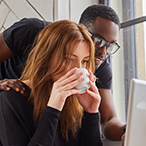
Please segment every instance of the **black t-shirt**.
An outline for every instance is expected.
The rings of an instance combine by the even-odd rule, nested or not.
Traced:
[[[13,53],[14,55],[15,56],[5,61],[0,64],[0,80],[5,78],[9,78],[9,79],[13,78],[17,78],[16,79],[20,77],[23,67],[27,57],[26,58],[27,54],[26,52],[29,52],[29,50],[32,44],[34,39],[39,32],[48,25],[50,24],[50,22],[42,21],[38,19],[34,18],[25,18],[20,21],[16,23],[6,30],[5,30],[3,35],[4,37],[4,41],[5,41],[7,45]],[[107,89],[111,89],[112,83],[112,73],[110,65],[107,60],[97,69],[96,68],[95,74],[98,79],[98,82],[96,82],[97,87],[100,88]]]
[[[112,72],[110,62],[109,64],[108,59],[106,59],[100,66],[100,67],[95,70],[95,75],[97,78],[96,85],[98,88],[107,89],[111,89],[112,87]]]
[[[90,113],[84,112],[84,114],[82,122],[82,127],[78,129],[77,138],[74,138],[70,133],[69,136],[69,141],[66,141],[62,136],[60,132],[60,123],[59,121],[60,117],[60,113],[61,112],[56,109],[47,106],[42,115],[37,127],[34,126],[33,119],[33,108],[32,104],[29,100],[28,102],[29,91],[29,87],[24,84],[26,89],[26,93],[25,96],[20,93],[19,93],[12,89],[9,91],[1,91],[0,94],[0,142],[2,146],[37,146],[91,146],[102,146],[101,140],[100,137],[100,128],[99,124],[100,118],[99,113]]]
[[[14,55],[14,56],[5,61],[1,63],[0,64],[0,80],[7,78],[12,79],[10,78],[15,78],[15,79],[19,78],[22,72],[22,70],[25,64],[28,54],[30,51],[31,46],[35,38],[41,30],[51,23],[51,22],[42,21],[36,18],[28,18],[30,19],[25,18],[15,23],[12,26],[5,30],[3,34],[4,40],[7,45]]]

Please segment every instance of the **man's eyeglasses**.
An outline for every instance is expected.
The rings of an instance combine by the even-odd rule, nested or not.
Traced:
[[[106,41],[102,38],[95,36],[94,36],[90,33],[89,33],[92,39],[95,44],[95,49],[98,50],[105,46],[106,46],[106,53],[110,55],[114,54],[115,53],[119,50],[120,46],[118,43],[119,42],[108,42]]]

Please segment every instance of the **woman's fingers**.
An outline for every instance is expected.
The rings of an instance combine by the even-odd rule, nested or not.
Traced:
[[[84,80],[85,79],[81,77],[83,74],[83,72],[80,72],[76,73],[76,70],[72,75],[72,72],[68,71],[71,73],[67,73],[62,77],[64,78],[60,79],[57,81],[58,85],[59,86],[64,88],[65,86],[66,89],[73,88]]]
[[[93,82],[89,81],[90,89],[94,92],[98,94],[99,94],[98,89]]]
[[[99,102],[101,98],[99,94],[93,92],[88,89],[87,92],[90,96],[93,96],[91,97],[97,100],[99,101],[97,102]]]
[[[77,93],[81,92],[81,89],[71,89],[66,91],[67,97],[74,94],[79,94]]]
[[[90,81],[89,80],[90,89],[87,90],[87,93],[94,98],[99,99],[99,102],[101,98],[99,93],[98,90],[98,89],[95,85],[95,84]]]
[[[76,87],[74,86],[76,86],[85,80],[82,76],[81,78],[78,77],[77,79],[63,86],[62,85],[62,89],[67,89],[65,90],[71,89]]]
[[[71,76],[77,71],[77,67],[74,68],[69,71],[63,76],[59,79],[58,78],[58,82],[60,82],[65,81],[63,80]]]
[[[77,72],[79,73],[75,73],[71,76],[65,79],[64,78],[64,82],[63,80],[61,85],[64,85],[69,84],[80,78],[83,74],[83,72]]]
[[[90,80],[95,83],[96,79],[96,78],[95,74],[94,76],[91,70],[89,69],[88,68],[89,76]]]

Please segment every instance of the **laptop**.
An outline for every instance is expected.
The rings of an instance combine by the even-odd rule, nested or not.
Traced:
[[[130,91],[129,98],[128,108],[127,123],[125,139],[125,145],[123,146],[146,146],[146,81],[138,80],[140,79],[134,79],[134,77],[131,81]]]

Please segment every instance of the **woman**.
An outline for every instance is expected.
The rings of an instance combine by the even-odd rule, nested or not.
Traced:
[[[96,87],[93,82],[94,60],[94,46],[90,37],[86,29],[79,25],[70,21],[64,20],[62,21],[54,22],[41,31],[36,39],[32,50],[29,55],[26,65],[21,77],[22,82],[25,86],[26,89],[25,94],[18,93],[12,89],[9,91],[2,91],[0,98],[1,102],[0,103],[0,141],[4,146],[9,145],[17,146],[15,145],[42,146],[90,146],[88,145],[97,146],[101,146],[99,122],[99,112],[98,112],[100,101],[100,96]],[[85,79],[81,77],[83,73],[81,72],[77,73],[77,68],[88,68],[90,80],[89,82],[90,88],[83,94],[78,94],[81,90],[75,88],[75,86],[81,83]]]

